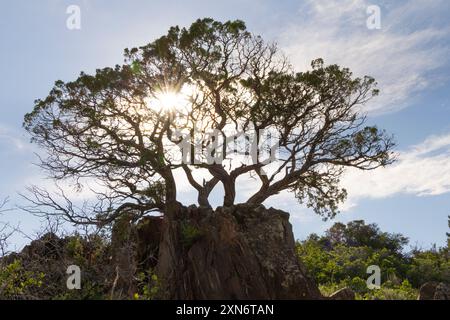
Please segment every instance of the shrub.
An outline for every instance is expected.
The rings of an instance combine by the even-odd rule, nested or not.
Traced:
[[[192,246],[194,242],[198,240],[202,235],[202,233],[198,228],[187,221],[183,221],[181,224],[181,242],[183,246],[183,247],[188,248]]]
[[[0,298],[5,299],[15,299],[20,298],[22,299],[35,298],[34,294],[34,290],[42,286],[42,281],[45,275],[42,272],[38,273],[24,270],[20,260],[16,259],[12,263],[0,268]]]

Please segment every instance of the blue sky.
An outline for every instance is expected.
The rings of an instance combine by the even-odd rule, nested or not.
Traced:
[[[0,35],[2,46],[0,53],[0,109],[0,197],[10,196],[10,205],[20,204],[21,200],[17,195],[28,184],[49,185],[39,169],[34,166],[36,148],[28,142],[29,138],[21,127],[23,115],[32,109],[34,99],[45,97],[56,79],[72,80],[82,71],[91,73],[97,68],[121,63],[123,48],[143,45],[162,35],[172,25],[186,26],[199,17],[210,17],[220,20],[243,19],[251,31],[271,41],[276,41],[299,71],[304,70],[313,58],[322,57],[328,63],[337,63],[348,67],[358,75],[368,74],[377,78],[382,94],[367,106],[368,120],[394,134],[397,142],[398,162],[389,168],[366,173],[349,171],[342,181],[350,196],[335,221],[325,223],[311,211],[298,204],[291,194],[281,194],[270,200],[266,204],[290,211],[296,237],[303,238],[311,232],[322,233],[332,222],[359,219],[378,223],[383,230],[402,233],[409,237],[412,243],[427,248],[433,243],[445,245],[447,226],[447,217],[450,213],[450,25],[450,2],[445,0],[389,1],[344,0],[340,1],[268,1],[262,0],[218,1],[113,1],[109,0],[73,1],[46,0],[36,1],[3,1],[0,13]],[[15,209],[1,217],[0,220],[18,223],[28,235],[39,229],[40,221]],[[75,4],[81,8],[81,30],[69,30],[66,26],[66,7]],[[366,26],[368,5],[378,5],[381,10],[381,29],[369,30]],[[186,191],[180,195],[188,202],[193,195]]]

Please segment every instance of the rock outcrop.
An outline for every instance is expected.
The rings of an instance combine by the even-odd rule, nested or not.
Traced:
[[[321,295],[316,285],[308,278],[295,253],[295,244],[288,213],[271,208],[267,209],[263,206],[238,205],[230,207],[220,207],[215,210],[193,207],[183,208],[177,219],[163,226],[162,239],[159,249],[159,257],[157,271],[162,283],[162,298],[171,299],[320,299]]]
[[[355,293],[351,288],[345,287],[335,292],[329,296],[329,299],[334,300],[355,300]]]
[[[433,299],[436,300],[450,300],[450,285],[442,282],[436,286],[436,288]]]
[[[440,282],[426,282],[420,287],[419,292],[418,300],[450,300],[450,285],[446,283]]]

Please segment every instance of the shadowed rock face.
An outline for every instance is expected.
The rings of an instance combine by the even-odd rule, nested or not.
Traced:
[[[318,288],[306,275],[295,254],[295,244],[288,213],[271,208],[267,209],[262,206],[237,205],[230,207],[220,207],[215,210],[195,207],[182,208],[178,218],[172,222],[164,224],[160,246],[157,270],[163,288],[161,298],[172,299],[316,299],[321,298]]]
[[[450,300],[450,287],[448,284],[441,282],[442,283],[430,281],[432,282],[427,282],[425,283],[420,287],[419,292],[418,300]]]

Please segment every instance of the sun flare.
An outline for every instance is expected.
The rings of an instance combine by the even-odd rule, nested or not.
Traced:
[[[160,110],[170,110],[179,108],[180,104],[184,102],[184,97],[179,93],[167,91],[168,92],[161,92],[156,94],[154,103],[156,104],[156,108]]]
[[[152,97],[148,98],[146,102],[147,106],[155,111],[159,112],[178,111],[184,111],[190,109],[191,99],[194,90],[190,87],[184,86],[181,90],[177,91],[173,89],[165,89],[154,93]]]

